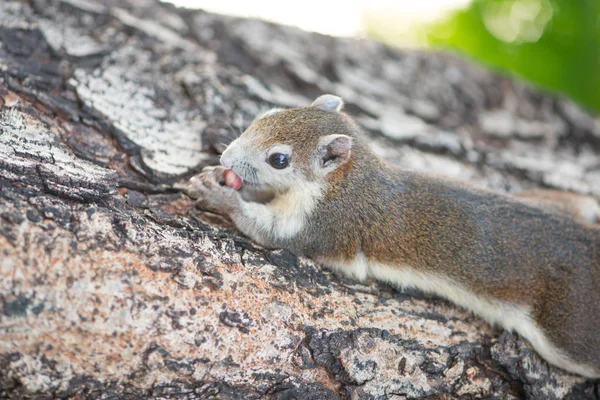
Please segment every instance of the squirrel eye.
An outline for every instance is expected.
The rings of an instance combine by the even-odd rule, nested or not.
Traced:
[[[273,154],[269,156],[268,161],[269,164],[273,167],[277,169],[283,169],[287,167],[289,163],[289,156],[281,153],[273,153]]]

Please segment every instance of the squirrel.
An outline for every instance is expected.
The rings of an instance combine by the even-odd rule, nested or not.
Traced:
[[[540,355],[550,363],[570,372],[591,378],[600,378],[600,226],[590,223],[596,221],[600,212],[594,198],[550,191],[528,191],[520,198],[494,192],[445,177],[402,169],[388,164],[373,153],[361,135],[358,125],[342,111],[344,101],[336,96],[324,94],[307,107],[272,110],[258,117],[221,155],[221,166],[209,167],[190,180],[186,192],[217,212],[228,215],[240,231],[261,245],[270,248],[284,248],[359,280],[373,278],[403,287],[410,287],[445,298],[506,329],[515,331],[528,340]]]

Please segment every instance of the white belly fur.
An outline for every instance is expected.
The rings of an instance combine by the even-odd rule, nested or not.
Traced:
[[[328,260],[320,260],[323,264],[352,278],[362,281],[370,277],[402,287],[416,288],[426,293],[431,293],[445,298],[475,313],[489,322],[517,332],[529,341],[540,355],[549,362],[568,371],[591,378],[595,378],[600,376],[599,372],[588,366],[577,363],[564,354],[560,349],[553,345],[531,316],[530,307],[513,304],[498,300],[484,298],[470,291],[462,285],[440,275],[420,272],[408,266],[400,266],[384,264],[376,262],[369,262],[363,254],[359,253],[352,262],[340,262]]]

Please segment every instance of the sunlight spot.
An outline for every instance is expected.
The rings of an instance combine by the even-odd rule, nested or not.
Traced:
[[[498,39],[508,43],[519,42],[526,42],[530,43],[537,42],[543,34],[553,15],[553,7],[548,0],[511,0],[498,2],[499,1],[488,2],[484,4],[483,21],[488,31]]]
[[[363,36],[371,26],[365,26],[367,22],[372,22],[388,31],[396,36],[410,35],[416,25],[432,21],[452,11],[468,5],[470,0],[430,0],[408,1],[386,0],[305,0],[298,2],[277,2],[270,0],[227,0],[160,0],[172,3],[178,6],[190,8],[200,8],[207,11],[242,17],[254,17],[282,24],[295,26],[305,30],[336,36]]]

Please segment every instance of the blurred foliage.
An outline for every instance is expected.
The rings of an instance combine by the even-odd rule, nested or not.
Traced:
[[[430,26],[427,32],[428,44],[457,50],[493,66],[519,75],[541,86],[565,93],[596,112],[600,112],[600,0],[473,0],[469,6]]]

